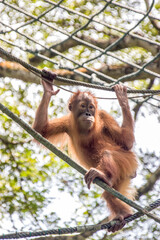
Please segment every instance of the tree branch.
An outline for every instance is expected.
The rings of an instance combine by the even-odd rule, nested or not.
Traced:
[[[135,47],[141,47],[150,52],[154,55],[157,54],[159,47],[154,45],[155,44],[145,41],[146,39],[141,35],[137,33],[136,34],[128,35],[121,41],[116,46],[112,47],[110,51],[114,51],[121,50],[126,48]],[[110,39],[95,39],[89,36],[81,35],[80,34],[79,38],[87,43],[94,45],[99,48],[104,49],[106,48],[119,39],[119,36],[112,36],[108,38]],[[63,41],[58,44],[52,46],[51,49],[55,50],[61,53],[62,53],[66,51],[70,48],[72,48],[76,46],[81,45],[81,43],[71,38],[66,39],[68,40]],[[40,50],[39,53],[49,58],[53,58],[58,54],[48,50]],[[35,57],[30,58],[30,63],[34,65],[35,66],[39,65],[42,61],[42,59],[37,56],[33,56]]]
[[[142,186],[142,187],[138,189],[138,198],[148,192],[151,191],[154,186],[156,182],[160,177],[160,165],[156,170],[156,171],[152,173],[146,184]]]
[[[150,21],[155,28],[159,31],[160,31],[160,21],[157,20],[152,18],[152,16],[151,18],[149,14],[148,18],[149,16]],[[145,0],[145,2],[147,10],[148,11],[150,6],[149,3],[149,1],[147,0]]]

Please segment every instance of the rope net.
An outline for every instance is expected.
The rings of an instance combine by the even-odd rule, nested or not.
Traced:
[[[18,72],[19,68],[13,71],[15,78],[40,84],[41,69],[46,65],[57,73],[55,85],[75,85],[104,90],[111,91],[113,86],[118,83],[125,83],[128,87],[128,93],[136,94],[139,93],[144,94],[139,97],[138,95],[134,96],[136,100],[131,97],[134,102],[140,105],[144,103],[152,105],[153,107],[160,108],[159,88],[160,70],[160,44],[159,37],[152,37],[152,32],[146,35],[144,25],[150,21],[153,25],[157,32],[160,31],[159,26],[160,17],[154,7],[155,1],[151,1],[150,5],[146,3],[146,11],[139,10],[132,2],[126,1],[126,5],[123,1],[97,1],[83,1],[84,4],[78,4],[78,1],[52,1],[48,0],[40,1],[27,1],[23,4],[19,1],[14,1],[0,0],[1,13],[0,26],[0,55],[1,59],[0,66],[0,72],[2,77],[8,76],[11,77],[11,68],[16,66],[7,64],[10,62],[17,62],[30,71],[31,73]],[[98,226],[79,227],[46,231],[39,233],[20,233],[0,236],[0,239],[28,237],[55,234],[60,234],[87,231],[104,229],[110,226],[106,224]],[[159,217],[148,212],[159,205],[159,200],[149,208],[143,208],[119,194],[115,191],[102,183],[98,181],[98,185],[130,205],[139,211],[136,216],[131,216],[127,221],[133,220],[145,214],[159,223],[160,221]],[[58,153],[54,146],[50,144],[49,149],[54,152],[83,174],[84,170],[71,161],[72,160],[61,154],[59,150]],[[15,121],[21,125],[22,121],[18,121],[18,119],[1,104],[0,109]],[[42,141],[45,146],[45,140],[37,135],[37,139]],[[127,21],[124,20],[126,16],[130,16]],[[27,131],[31,132],[31,128],[27,127]],[[138,83],[138,87],[134,82],[136,79]],[[144,82],[140,83],[142,79]]]
[[[157,30],[159,25],[155,23],[160,20],[155,13],[154,5],[155,1],[153,0],[150,5],[146,3],[146,12],[141,11],[132,4],[132,2],[127,5],[118,1],[99,1],[98,6],[96,1],[86,2],[79,4],[75,1],[71,3],[62,0],[58,1],[52,1],[48,0],[40,1],[37,4],[30,1],[23,6],[17,1],[8,1],[2,0],[0,3],[3,10],[0,22],[1,30],[0,41],[2,45],[7,51],[12,45],[12,50],[13,56],[16,50],[16,55],[22,59],[29,61],[30,65],[43,67],[47,63],[58,75],[56,84],[79,85],[91,87],[96,84],[98,89],[108,89],[117,83],[124,82],[129,82],[131,87],[134,80],[149,79],[145,85],[138,90],[144,93],[148,92],[152,95],[141,96],[143,99],[132,100],[138,103],[145,102],[159,107],[160,100],[158,96],[152,96],[159,93],[151,92],[152,90],[156,90],[156,81],[160,78],[159,61],[160,54],[159,50],[160,44],[157,38],[148,37],[143,31],[145,22],[149,19]],[[30,82],[34,77],[34,82],[39,83],[39,76],[31,76]],[[129,15],[130,17],[127,22],[122,19]],[[0,56],[8,60],[1,51]],[[131,92],[136,93],[136,89],[131,88]],[[17,76],[23,80],[25,76]],[[12,15],[8,13],[12,10]],[[116,18],[112,18],[112,16],[116,15]],[[136,53],[141,56],[137,57]]]

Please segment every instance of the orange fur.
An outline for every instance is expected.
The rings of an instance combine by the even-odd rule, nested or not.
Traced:
[[[130,186],[130,179],[135,174],[137,167],[137,162],[135,154],[130,149],[134,142],[133,125],[133,121],[129,110],[127,109],[124,117],[125,119],[124,123],[121,128],[116,121],[107,112],[97,109],[97,101],[93,94],[89,92],[83,93],[79,91],[69,99],[69,105],[72,105],[72,109],[71,113],[59,119],[55,119],[46,123],[44,127],[40,131],[40,124],[35,124],[35,129],[41,133],[45,137],[54,143],[61,141],[62,144],[65,138],[69,143],[69,149],[76,157],[82,166],[84,166],[88,171],[93,168],[97,169],[98,173],[102,174],[102,176],[106,176],[106,181],[114,188],[132,200],[134,197],[134,191]],[[95,105],[94,125],[84,135],[79,129],[77,118],[74,114],[78,110],[79,106],[78,104],[83,98]],[[105,191],[102,196],[106,200],[111,212],[113,218],[115,217],[120,219],[131,214],[132,212],[129,206]],[[64,139],[61,138],[62,134],[64,135]],[[39,118],[37,113],[36,120]]]

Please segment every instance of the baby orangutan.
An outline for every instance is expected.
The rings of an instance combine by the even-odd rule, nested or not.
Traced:
[[[115,85],[114,88],[120,105],[122,110],[123,118],[122,126],[120,127],[113,117],[103,110],[98,110],[96,97],[89,92],[83,92],[79,91],[73,94],[69,101],[69,114],[58,119],[48,120],[48,106],[52,95],[56,95],[58,91],[54,91],[53,87],[50,83],[43,81],[43,74],[47,75],[47,79],[51,81],[57,76],[53,73],[43,68],[42,81],[44,92],[41,102],[37,110],[33,128],[50,141],[54,143],[57,141],[62,141],[62,134],[69,137],[69,141],[72,149],[76,155],[81,165],[87,169],[88,171],[85,176],[85,181],[89,189],[94,179],[98,177],[106,183],[130,199],[134,199],[134,192],[130,185],[131,178],[135,176],[137,165],[136,155],[131,151],[134,141],[134,124],[129,107],[127,95],[127,87],[120,85]],[[120,220],[120,224],[116,224],[108,230],[114,232],[122,228],[125,224],[125,218],[131,215],[132,213],[130,206],[113,196],[105,190],[102,196],[106,202],[111,213],[111,220],[116,219]]]

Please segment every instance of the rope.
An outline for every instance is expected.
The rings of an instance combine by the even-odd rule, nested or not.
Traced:
[[[116,220],[103,224],[90,225],[82,226],[78,226],[66,228],[62,228],[56,229],[46,230],[34,232],[19,232],[8,234],[6,234],[0,235],[0,239],[13,239],[26,238],[43,236],[52,235],[57,235],[68,234],[85,232],[90,231],[97,231],[101,230],[108,229],[116,223],[118,224],[119,221],[115,221]],[[143,214],[138,212],[132,215],[132,216],[125,218],[126,223],[128,223],[142,216],[143,216]],[[147,211],[150,211],[160,206],[160,199],[158,199],[147,207],[146,208]]]
[[[62,77],[57,76],[55,80],[65,83],[71,84],[72,85],[76,85],[85,87],[98,89],[102,90],[111,91],[113,92],[114,91],[112,87],[108,87],[99,85],[99,86],[94,84],[81,82],[77,81]],[[13,61],[14,61],[20,64],[27,69],[31,71],[40,75],[41,77],[42,72],[41,70],[22,60],[14,56],[0,47],[0,53],[5,55],[5,56]],[[127,93],[148,93],[153,95],[155,94],[159,94],[160,92],[160,90],[153,90],[149,89],[137,90],[129,89],[128,88]]]
[[[87,171],[82,167],[72,160],[72,159],[62,152],[52,144],[33,129],[25,122],[20,118],[17,116],[6,107],[2,104],[0,102],[0,110],[8,116],[19,125],[26,131],[34,138],[42,144],[52,152],[62,159],[72,167],[74,168],[82,174],[85,175]],[[149,212],[139,205],[131,200],[127,198],[114,189],[110,187],[99,179],[95,179],[94,182],[95,183],[102,188],[113,195],[126,203],[142,213],[153,219],[157,222],[160,223],[160,218],[154,214],[149,213]]]
[[[109,91],[114,91],[112,86],[128,78],[136,77],[141,71],[151,74],[156,77],[159,77],[159,74],[153,72],[145,68],[154,61],[160,56],[160,52],[147,63],[142,66],[141,67],[135,64],[128,62],[127,63],[133,67],[137,68],[139,70],[129,74],[120,77],[116,80],[100,72],[84,65],[94,60],[103,55],[107,55],[112,57],[125,63],[125,60],[120,59],[119,57],[109,51],[115,47],[128,35],[144,41],[154,45],[158,47],[160,43],[145,38],[137,35],[131,32],[133,30],[138,26],[140,22],[146,18],[149,14],[153,6],[155,1],[153,0],[151,5],[147,13],[142,12],[118,3],[112,0],[106,2],[106,3],[98,12],[93,15],[89,17],[86,15],[73,10],[67,8],[60,4],[64,0],[60,0],[57,4],[46,0],[44,1],[54,5],[52,7],[45,11],[37,17],[33,15],[28,13],[22,9],[10,4],[3,0],[2,3],[11,8],[27,16],[31,19],[15,29],[9,26],[11,30],[21,35],[34,42],[32,38],[27,37],[25,34],[22,34],[17,30],[32,23],[38,21],[43,24],[55,30],[60,32],[68,37],[67,40],[70,39],[71,38],[85,46],[89,47],[100,52],[95,58],[92,58],[80,65],[78,62],[68,58],[56,50],[44,48],[46,50],[56,54],[68,60],[77,65],[72,71],[76,73],[84,76],[89,82],[93,78],[87,74],[80,73],[76,69],[80,67],[83,67],[89,71],[95,73],[99,76],[111,80],[112,84],[109,87],[105,85],[95,85],[93,80],[91,85],[91,83],[87,83],[81,82],[58,76],[56,78],[57,81],[74,85],[98,89]],[[109,4],[113,4],[120,7],[125,8],[129,10],[141,13],[143,17],[137,24],[127,31],[113,27],[106,23],[102,23],[95,19]],[[87,42],[82,39],[78,37],[77,33],[85,29],[91,22],[96,22],[105,26],[111,29],[113,29],[125,34],[120,38],[111,44],[105,49],[100,48],[98,45]],[[71,34],[67,33],[63,30],[57,28],[40,18],[44,16],[57,6],[61,8],[66,8],[68,12],[70,11],[79,15],[80,15],[88,20],[83,26],[77,29]],[[73,167],[83,174],[85,174],[85,170],[71,159],[56,148],[40,135],[37,133],[28,125],[16,116],[1,104],[0,105],[0,109],[9,116],[22,127],[31,135],[49,149]],[[108,228],[114,224],[115,224],[115,220],[111,222],[106,224],[102,224],[86,226],[82,226],[71,228],[54,229],[49,231],[44,231],[32,233],[21,233],[11,234],[0,236],[0,239],[18,238],[36,236],[55,234],[60,234],[77,232],[99,230]],[[147,208],[143,208],[126,198],[122,195],[99,180],[94,181],[102,188],[109,192],[120,199],[136,209],[141,211],[124,220],[128,222],[133,220],[145,214],[160,223],[160,218],[147,212],[160,205],[160,199],[159,199]],[[34,74],[41,78],[42,71],[36,68],[20,59],[13,56],[8,52],[1,48],[0,47],[0,52],[6,56],[13,61],[17,62],[30,71]],[[138,97],[143,97],[149,99],[155,94],[160,94],[160,90],[153,90],[149,89],[139,90],[128,89],[127,92],[130,93],[140,93],[144,94],[146,93],[149,95],[135,96]],[[57,64],[48,58],[38,53],[32,53],[55,64]],[[107,98],[103,98],[99,97],[99,99],[109,99]],[[65,40],[60,42],[63,44],[66,40]],[[130,98],[136,98],[135,97],[128,97]],[[114,98],[108,98],[111,99],[116,99]],[[2,42],[4,40],[1,38]],[[144,102],[147,100],[145,98]],[[58,86],[60,88],[65,89]],[[66,90],[70,92],[72,91]]]
[[[74,94],[75,92],[62,87],[55,84],[54,82],[55,81],[51,82],[53,80],[52,78],[51,81],[49,81],[47,77],[47,72],[46,75],[46,79],[44,75],[43,77],[43,80],[49,83],[50,84],[51,84],[61,89],[70,93]],[[142,98],[148,98],[146,97],[150,98],[154,95],[151,94],[147,94],[145,95],[131,96],[127,98],[131,99],[144,97]],[[96,99],[100,99],[103,100],[101,99],[108,100],[117,100],[117,96],[116,98],[112,97],[97,97],[96,95]],[[34,74],[41,78],[38,74],[33,72]]]

